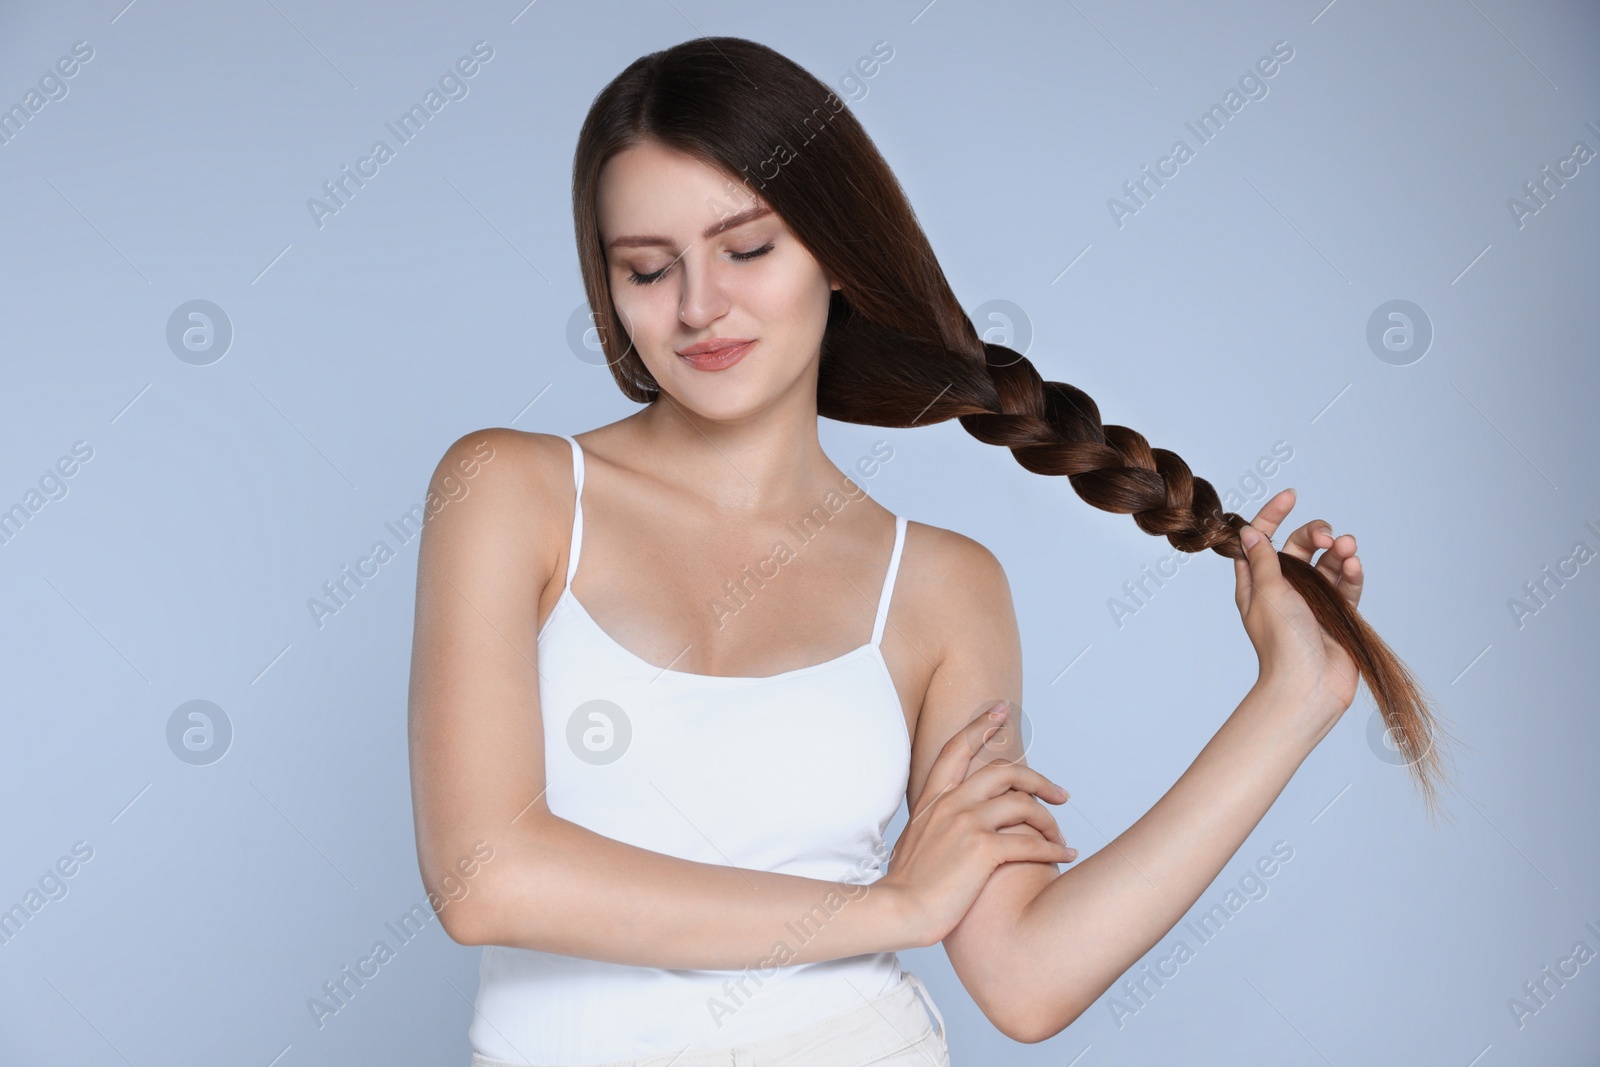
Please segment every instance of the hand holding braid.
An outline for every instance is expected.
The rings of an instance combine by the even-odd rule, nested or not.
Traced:
[[[1323,563],[1310,563],[1323,524],[1311,523],[1295,532],[1280,552],[1265,539],[1248,554],[1239,534],[1249,523],[1239,514],[1223,510],[1217,491],[1172,451],[1152,447],[1141,434],[1125,426],[1102,423],[1095,401],[1073,385],[1043,380],[1029,360],[1004,345],[982,342],[983,364],[934,344],[905,338],[841,307],[825,341],[823,370],[819,384],[819,414],[839,420],[894,426],[926,425],[955,417],[978,440],[1010,448],[1020,465],[1035,473],[1066,476],[1079,497],[1102,510],[1133,515],[1138,527],[1189,553],[1209,549],[1241,563],[1239,605],[1265,676],[1300,684],[1326,715],[1329,729],[1354,700],[1357,675],[1365,681],[1432,815],[1438,813],[1445,733],[1419,683],[1356,609],[1360,586],[1353,578],[1341,590],[1339,568],[1348,554],[1325,546]],[[1270,536],[1293,503],[1281,494],[1264,506],[1257,529]],[[888,401],[882,383],[885,372],[893,373],[895,401]],[[851,358],[867,345],[875,349],[872,362]]]

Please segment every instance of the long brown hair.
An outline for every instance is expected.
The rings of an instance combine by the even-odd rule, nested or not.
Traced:
[[[902,188],[859,122],[826,85],[772,48],[737,37],[702,37],[638,58],[598,93],[582,126],[574,159],[573,196],[576,236],[584,285],[611,372],[627,398],[644,403],[659,396],[659,386],[638,356],[611,299],[595,203],[601,167],[613,154],[650,139],[730,174],[777,213],[842,289],[833,292],[819,360],[818,413],[830,420],[902,428],[957,418],[974,438],[1010,449],[1022,467],[1039,474],[1064,475],[1081,498],[1099,509],[1132,515],[1140,528],[1185,551],[1244,557],[1238,532],[1248,520],[1223,510],[1216,490],[1173,452],[1152,446],[1134,429],[1102,422],[1094,400],[1070,384],[1043,380],[1025,356],[1003,345],[983,341],[954,295]],[[1354,608],[1312,565],[1280,552],[1281,571],[1333,638],[1351,654],[1433,815],[1443,775],[1439,726],[1416,679]]]

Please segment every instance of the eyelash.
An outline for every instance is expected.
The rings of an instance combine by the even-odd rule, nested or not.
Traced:
[[[733,259],[743,262],[752,260],[773,251],[774,245],[771,241],[759,248],[746,252],[734,252],[730,254]],[[653,284],[661,278],[671,266],[648,275],[641,275],[633,271],[629,272],[629,281],[637,285],[648,285]]]

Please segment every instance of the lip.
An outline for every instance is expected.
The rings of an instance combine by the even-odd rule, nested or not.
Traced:
[[[756,343],[755,339],[743,340],[728,338],[715,338],[710,340],[697,343],[679,351],[678,355],[694,369],[706,371],[716,371],[729,368],[741,360]]]

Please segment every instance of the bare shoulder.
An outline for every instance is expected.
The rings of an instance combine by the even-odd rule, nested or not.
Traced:
[[[488,472],[493,467],[493,476],[484,483],[499,487],[518,480],[534,479],[542,482],[559,462],[570,480],[570,447],[562,437],[554,434],[521,431],[502,427],[490,427],[469,432],[456,439],[446,450],[436,467],[431,488],[441,486],[444,478],[452,476],[477,482],[480,471]]]
[[[917,589],[931,593],[947,604],[960,603],[971,605],[992,600],[997,594],[1004,593],[1009,601],[1009,587],[1005,571],[998,558],[981,542],[958,532],[915,521],[908,521],[901,574],[910,578]]]
[[[425,512],[424,555],[439,562],[450,559],[449,571],[458,572],[458,567],[497,571],[502,579],[539,586],[565,545],[565,528],[571,520],[573,490],[572,457],[569,444],[559,435],[493,427],[473,431],[459,437],[445,451],[430,477]]]
[[[957,645],[969,643],[974,633],[1005,634],[1015,631],[1016,621],[1009,583],[1001,561],[983,543],[958,532],[912,520],[908,524],[900,574],[897,580],[896,597],[904,590],[913,627],[932,645],[942,653]]]
[[[559,435],[494,427],[468,432],[450,444],[436,466],[428,489],[449,500],[479,491],[504,505],[520,504],[532,508],[547,509],[552,503],[570,504],[572,480],[572,456],[569,444]]]

